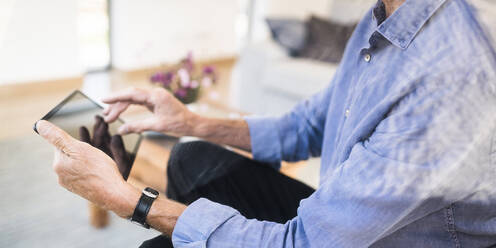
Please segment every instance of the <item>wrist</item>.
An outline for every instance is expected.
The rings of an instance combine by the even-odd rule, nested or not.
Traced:
[[[207,120],[203,117],[195,113],[190,112],[192,113],[191,114],[188,119],[186,127],[187,126],[188,127],[187,130],[186,136],[191,136],[202,137],[203,135],[201,131],[202,128],[201,127],[206,121]]]
[[[172,234],[177,221],[186,208],[187,206],[172,200],[167,199],[163,197],[158,197],[152,205],[147,217],[147,223],[151,225],[155,229],[161,232],[170,237],[172,237]]]
[[[126,182],[122,187],[117,197],[114,202],[117,204],[111,210],[119,216],[126,219],[131,217],[133,213],[137,203],[141,195],[140,191],[130,184]]]

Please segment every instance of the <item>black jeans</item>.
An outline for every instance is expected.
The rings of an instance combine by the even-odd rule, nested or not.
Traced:
[[[300,201],[308,197],[313,193],[314,189],[298,181],[285,176],[266,164],[255,161],[239,155],[220,146],[201,141],[181,143],[174,146],[168,163],[167,174],[168,183],[166,194],[169,198],[185,204],[189,204],[200,198],[206,198],[212,201],[229,206],[237,210],[247,218],[253,218],[281,223],[284,223],[296,216]],[[145,242],[139,247],[143,248],[164,247],[173,247],[169,237],[161,235]]]

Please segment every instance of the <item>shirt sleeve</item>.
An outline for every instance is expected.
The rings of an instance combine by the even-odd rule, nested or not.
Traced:
[[[319,156],[321,153],[323,133],[329,102],[332,94],[333,82],[327,88],[316,94],[313,97],[298,104],[288,113],[280,117],[245,117],[249,127],[252,153],[255,160],[270,163],[277,164],[281,161],[296,161],[305,160],[312,156]]]
[[[432,84],[421,86],[400,100],[386,117],[379,124],[369,138],[354,145],[347,160],[328,173],[317,191],[301,203],[296,217],[284,224],[247,219],[232,208],[201,199],[189,206],[177,222],[173,235],[173,241],[176,247],[367,247],[404,226],[487,187],[494,187],[494,170],[489,160],[489,149],[496,122],[496,97],[491,85],[478,83],[472,79],[462,83],[445,81],[449,84]]]

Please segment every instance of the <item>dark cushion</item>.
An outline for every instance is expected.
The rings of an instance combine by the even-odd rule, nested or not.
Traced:
[[[312,16],[307,24],[307,39],[303,48],[298,53],[298,57],[300,57],[318,60],[326,62],[337,63],[341,60],[348,40],[351,36],[356,25],[354,24],[347,25],[334,22],[314,16]]]
[[[268,18],[266,21],[270,29],[273,40],[285,49],[286,49],[291,56],[298,54],[301,49],[305,46],[305,42],[307,37],[307,27],[306,22],[301,20],[284,18],[282,19],[272,18]]]

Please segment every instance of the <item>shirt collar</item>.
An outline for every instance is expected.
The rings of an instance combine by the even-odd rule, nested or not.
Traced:
[[[399,47],[402,49],[406,49],[424,25],[446,0],[406,0],[389,18],[385,19],[385,15],[384,6],[381,0],[379,0],[374,10],[375,17],[378,21],[377,31],[394,45]]]

